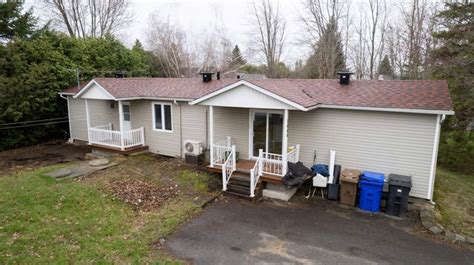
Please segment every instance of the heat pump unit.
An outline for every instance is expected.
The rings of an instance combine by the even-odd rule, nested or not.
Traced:
[[[202,142],[193,140],[185,140],[184,142],[184,146],[187,154],[199,155],[202,154],[203,150],[203,146]]]

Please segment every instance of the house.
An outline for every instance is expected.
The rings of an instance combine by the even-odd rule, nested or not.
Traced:
[[[201,141],[210,152],[210,164],[208,168],[222,173],[224,191],[240,169],[247,170],[251,197],[259,180],[279,181],[287,171],[287,161],[301,161],[309,167],[315,162],[328,164],[330,149],[337,152],[336,163],[348,168],[412,175],[413,185],[410,196],[432,200],[433,194],[440,127],[446,115],[454,115],[446,81],[356,80],[344,83],[351,76],[341,76],[341,80],[265,79],[248,81],[237,79],[212,79],[212,75],[204,75],[203,78],[96,78],[80,86],[69,88],[60,93],[68,102],[71,141],[84,141],[95,147],[113,149],[125,152],[146,149],[151,152],[168,156],[185,156],[184,140]]]

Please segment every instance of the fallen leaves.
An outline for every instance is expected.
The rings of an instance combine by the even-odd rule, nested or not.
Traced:
[[[162,187],[157,184],[139,179],[116,179],[110,181],[106,184],[106,188],[110,190],[114,195],[125,202],[130,204],[137,210],[143,211],[147,212],[156,209],[165,201],[179,193],[179,186],[175,185],[166,187]]]

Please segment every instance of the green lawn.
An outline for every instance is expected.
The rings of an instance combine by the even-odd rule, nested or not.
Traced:
[[[434,200],[437,204],[437,208],[441,224],[448,230],[474,237],[474,176],[455,172],[441,168],[438,168],[436,178]]]
[[[168,235],[181,223],[200,210],[200,206],[194,203],[192,198],[184,194],[175,196],[167,201],[158,210],[141,213],[133,210],[131,206],[124,203],[102,189],[100,184],[70,180],[57,181],[42,175],[51,170],[50,166],[32,172],[0,177],[0,264],[11,263],[33,264],[44,263],[149,263],[177,262],[160,251],[156,243],[159,239]]]

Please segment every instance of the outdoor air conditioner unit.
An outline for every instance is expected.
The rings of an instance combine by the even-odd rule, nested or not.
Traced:
[[[185,140],[184,142],[184,146],[187,154],[199,155],[203,153],[203,146],[202,142],[193,140]]]

